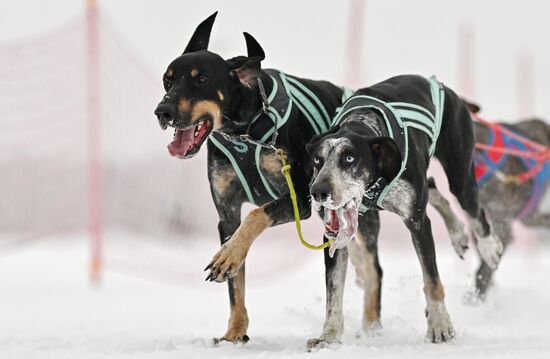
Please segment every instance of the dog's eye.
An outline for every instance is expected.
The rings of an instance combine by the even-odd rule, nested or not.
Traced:
[[[208,83],[209,82],[209,78],[203,75],[199,75],[195,77],[194,76],[194,80],[197,85],[204,85]]]
[[[353,163],[355,161],[355,157],[352,155],[347,155],[345,158],[346,163]]]
[[[313,159],[313,161],[315,165],[319,165],[321,164],[321,160],[320,157],[316,156]]]

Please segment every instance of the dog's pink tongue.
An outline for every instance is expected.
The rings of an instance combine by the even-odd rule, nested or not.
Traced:
[[[169,152],[171,156],[177,157],[181,157],[185,156],[189,149],[192,147],[194,139],[194,127],[184,130],[176,130],[176,134],[173,140],[167,147]]]
[[[339,228],[339,222],[337,214],[335,210],[329,210],[330,212],[330,223],[326,223],[326,227],[329,231],[334,232],[338,232]]]

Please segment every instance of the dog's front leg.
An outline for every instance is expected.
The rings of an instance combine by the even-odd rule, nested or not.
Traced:
[[[264,205],[251,211],[243,221],[229,240],[223,244],[221,248],[206,268],[206,270],[210,269],[210,272],[206,280],[221,282],[236,277],[240,269],[244,262],[251,245],[256,238],[268,227],[274,222],[265,211]]]
[[[426,314],[428,325],[427,339],[435,343],[450,341],[455,335],[444,301],[445,296],[443,287],[439,277],[436,261],[436,257],[434,243],[431,228],[431,221],[424,212],[414,218],[405,219],[405,223],[412,235],[413,242],[421,265],[423,275],[424,287],[424,291],[427,304],[426,309]]]
[[[221,341],[226,341],[236,343],[241,342],[246,343],[249,339],[247,332],[249,320],[245,304],[245,265],[243,264],[236,277],[228,280],[228,290],[230,302],[230,316],[226,333],[220,338],[215,338],[214,343],[216,344]],[[223,245],[237,229],[240,223],[239,211],[229,211],[220,211],[220,222],[218,226],[221,244]]]
[[[338,249],[335,253],[334,257],[330,259],[328,248],[324,249],[325,271],[326,293],[326,313],[323,331],[320,337],[309,340],[307,344],[308,350],[320,348],[329,344],[339,342],[343,332],[344,321],[343,310],[343,296],[348,258],[348,252],[347,248]]]
[[[224,244],[211,261],[206,270],[211,269],[207,279],[211,281],[222,282],[237,275],[246,258],[248,252],[255,239],[268,227],[289,222],[294,219],[292,203],[289,195],[280,198],[258,208],[252,210],[242,222],[231,238]],[[300,197],[298,203],[302,219],[310,217],[310,205],[305,197]]]

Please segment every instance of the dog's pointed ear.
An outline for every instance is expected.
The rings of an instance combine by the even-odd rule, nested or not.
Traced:
[[[260,74],[261,66],[261,61],[265,60],[265,55],[264,51],[257,41],[248,33],[243,32],[246,42],[248,56],[239,56],[226,61],[230,68],[232,76],[236,76],[243,85],[249,88],[254,88],[257,84],[257,80]]]
[[[208,47],[211,31],[218,12],[217,11],[199,24],[195,30],[183,53],[184,54],[208,49]]]
[[[395,141],[389,137],[376,137],[378,138],[369,139],[368,142],[371,149],[374,160],[377,162],[377,169],[381,175],[383,177],[389,182],[397,176],[401,168],[402,158],[398,147]]]
[[[314,154],[313,152],[315,151],[319,143],[323,138],[327,136],[335,133],[339,130],[340,126],[341,125],[336,125],[328,130],[327,132],[323,133],[313,136],[309,143],[307,144],[306,145],[306,151],[310,156]]]
[[[242,32],[245,38],[247,49],[247,53],[249,58],[256,58],[260,60],[258,61],[261,61],[265,59],[265,52],[257,41],[253,36],[246,32]]]

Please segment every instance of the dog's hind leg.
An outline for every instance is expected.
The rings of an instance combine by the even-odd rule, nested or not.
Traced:
[[[446,100],[441,132],[435,154],[445,171],[449,184],[449,188],[467,214],[477,245],[478,250],[483,259],[491,268],[496,269],[503,251],[503,245],[500,239],[491,232],[491,228],[487,220],[484,209],[480,207],[478,197],[478,190],[475,175],[475,171],[472,158],[474,149],[474,137],[472,120],[465,106],[452,91],[446,88]]]
[[[308,340],[307,345],[308,351],[320,348],[332,343],[338,343],[343,333],[344,322],[343,309],[343,296],[348,258],[348,248],[339,248],[331,259],[329,255],[329,247],[324,249],[325,273],[326,295],[326,312],[325,321],[322,333],[320,337]]]
[[[354,240],[348,245],[350,258],[356,270],[358,285],[364,289],[364,300],[362,326],[362,330],[367,333],[380,328],[381,293],[382,271],[379,262],[377,244],[378,235],[380,227],[379,214],[377,211],[370,211],[359,217],[359,225],[357,234]]]
[[[464,298],[467,303],[473,304],[482,301],[486,298],[487,291],[490,287],[492,283],[492,279],[495,269],[492,268],[481,259],[480,265],[475,274],[475,288],[473,292],[467,292]],[[504,217],[498,217],[493,216],[491,219],[491,228],[498,237],[502,239],[505,248],[509,245],[512,240],[512,230],[510,221],[504,220]]]
[[[448,169],[450,166],[448,162],[440,161],[446,171],[451,192],[455,195],[461,206],[467,214],[471,229],[476,241],[476,246],[480,255],[486,264],[496,270],[504,248],[501,239],[491,232],[491,227],[487,219],[484,209],[479,206],[477,185],[475,181],[474,168],[472,163],[470,166],[470,170],[465,174],[465,178],[460,179],[459,171]]]
[[[449,341],[454,335],[454,330],[444,302],[444,290],[439,277],[436,261],[436,257],[434,243],[432,235],[430,220],[424,212],[414,218],[404,219],[405,223],[411,233],[414,246],[421,265],[423,276],[425,297],[427,302],[426,311],[428,326],[427,339],[435,343]]]
[[[456,215],[453,211],[448,201],[440,192],[436,187],[434,179],[432,177],[428,178],[429,200],[430,205],[436,209],[443,219],[448,232],[450,236],[453,247],[458,256],[462,259],[466,250],[468,249],[468,242],[469,238],[464,229],[464,225],[460,219]]]

